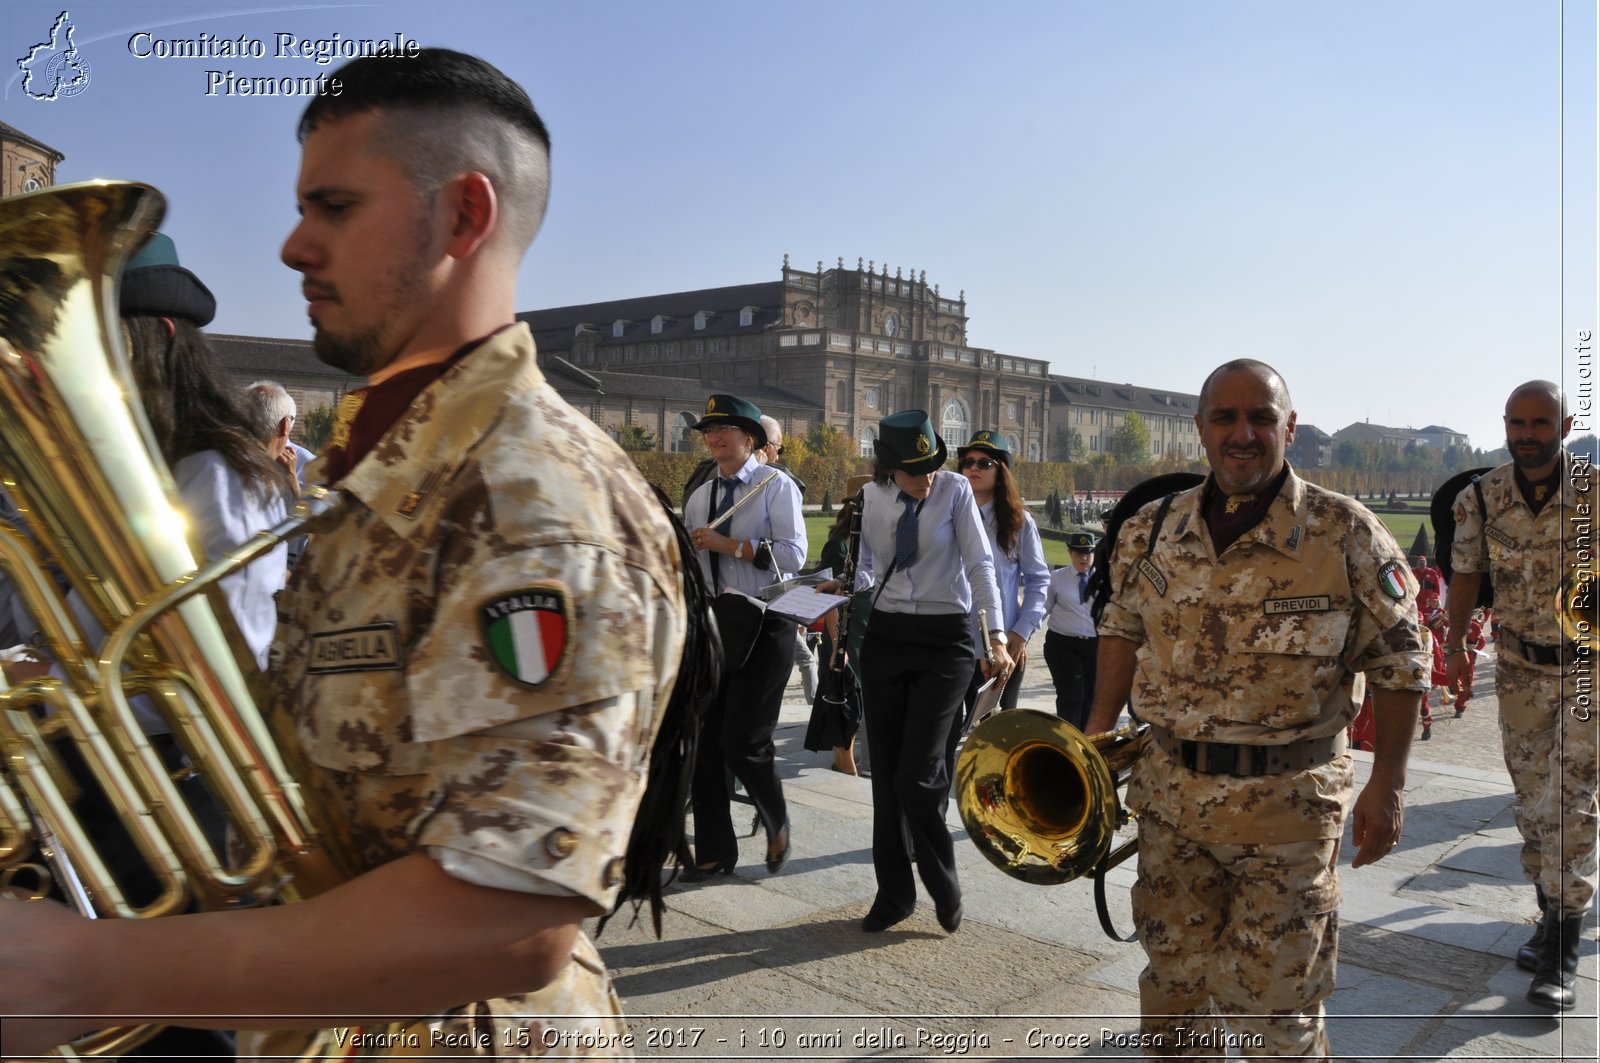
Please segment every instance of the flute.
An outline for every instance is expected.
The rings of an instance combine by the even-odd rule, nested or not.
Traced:
[[[715,519],[704,526],[709,530],[714,530],[729,521],[735,513],[753,499],[774,479],[784,473],[778,470],[774,470],[766,477],[756,484],[746,496],[740,499]]]

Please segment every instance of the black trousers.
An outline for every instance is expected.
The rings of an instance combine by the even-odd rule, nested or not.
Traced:
[[[1092,703],[1096,677],[1098,639],[1063,635],[1053,631],[1047,631],[1043,654],[1056,691],[1056,714],[1081,731],[1086,725]]]
[[[975,664],[969,615],[921,616],[874,611],[862,646],[861,687],[865,724],[872,753],[873,855],[877,887],[876,909],[882,914],[910,913],[917,902],[912,862],[938,908],[950,910],[962,897],[955,868],[953,843],[943,812],[949,785],[946,763],[947,742]]]
[[[697,863],[705,864],[737,860],[737,838],[732,821],[726,773],[731,770],[753,802],[769,835],[777,834],[787,821],[786,803],[776,770],[773,734],[794,660],[794,621],[766,613],[748,659],[742,668],[724,674],[722,686],[702,724],[691,791]]]

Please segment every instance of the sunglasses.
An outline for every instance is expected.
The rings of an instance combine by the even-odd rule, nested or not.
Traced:
[[[966,469],[975,468],[986,471],[995,467],[997,462],[993,460],[984,458],[968,458],[961,463],[961,469]]]

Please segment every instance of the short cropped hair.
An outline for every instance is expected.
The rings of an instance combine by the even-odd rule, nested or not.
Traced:
[[[281,385],[272,381],[263,380],[251,383],[245,391],[244,402],[250,427],[254,434],[265,442],[276,436],[278,424],[285,418],[294,419],[297,415],[297,408],[293,399]]]
[[[1213,381],[1221,375],[1239,371],[1250,371],[1264,378],[1273,394],[1274,401],[1280,405],[1286,414],[1294,409],[1286,383],[1276,369],[1264,362],[1250,358],[1239,358],[1227,362],[1213,370],[1205,380],[1199,394],[1199,409],[1202,414],[1207,410]]]
[[[330,75],[342,83],[340,95],[317,95],[303,112],[296,133],[301,142],[319,126],[373,111],[382,112],[376,147],[403,165],[414,188],[425,198],[432,198],[444,184],[464,172],[477,171],[488,176],[503,207],[504,229],[508,244],[520,253],[530,244],[543,219],[548,199],[550,138],[527,93],[501,71],[479,58],[446,49],[425,48],[413,55],[360,57],[346,64]]]

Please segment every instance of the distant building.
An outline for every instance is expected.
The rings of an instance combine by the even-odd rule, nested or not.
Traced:
[[[1470,445],[1467,435],[1444,426],[1436,425],[1431,425],[1419,430],[1418,437],[1430,446],[1436,447],[1442,451],[1453,446],[1465,447]]]
[[[299,418],[325,404],[334,410],[346,392],[365,385],[365,379],[331,368],[316,358],[309,341],[242,336],[207,332],[207,338],[213,352],[229,378],[242,389],[255,381],[265,379],[280,383],[295,401]],[[297,424],[294,437],[299,440],[301,424]]]
[[[1119,384],[1083,378],[1054,375],[1050,379],[1050,417],[1052,436],[1058,436],[1063,429],[1076,432],[1083,448],[1083,459],[1110,452],[1116,429],[1126,422],[1129,413],[1137,413],[1148,429],[1152,462],[1175,452],[1186,460],[1197,460],[1204,456],[1194,419],[1198,409],[1198,395],[1133,384]]]
[[[1297,423],[1295,430],[1295,438],[1288,448],[1286,455],[1291,464],[1300,469],[1325,467],[1331,464],[1332,457],[1333,437],[1312,424]]]
[[[533,329],[543,364],[557,389],[580,409],[593,408],[599,387],[610,411],[629,410],[651,426],[663,450],[682,446],[682,432],[701,417],[705,397],[715,390],[768,398],[756,404],[780,421],[788,435],[803,435],[815,423],[826,422],[855,440],[859,454],[871,455],[878,419],[899,409],[927,409],[940,435],[954,448],[978,428],[996,428],[1019,458],[1044,461],[1050,396],[1047,361],[1008,355],[969,344],[966,294],[950,300],[921,275],[869,264],[810,271],[790,268],[786,255],[779,280],[531,311],[517,315]],[[661,377],[687,382],[664,411]],[[559,361],[594,378],[598,385],[560,368]]]
[[[63,154],[7,124],[0,122],[0,195],[8,196],[41,190],[55,184],[56,166],[65,159]]]

